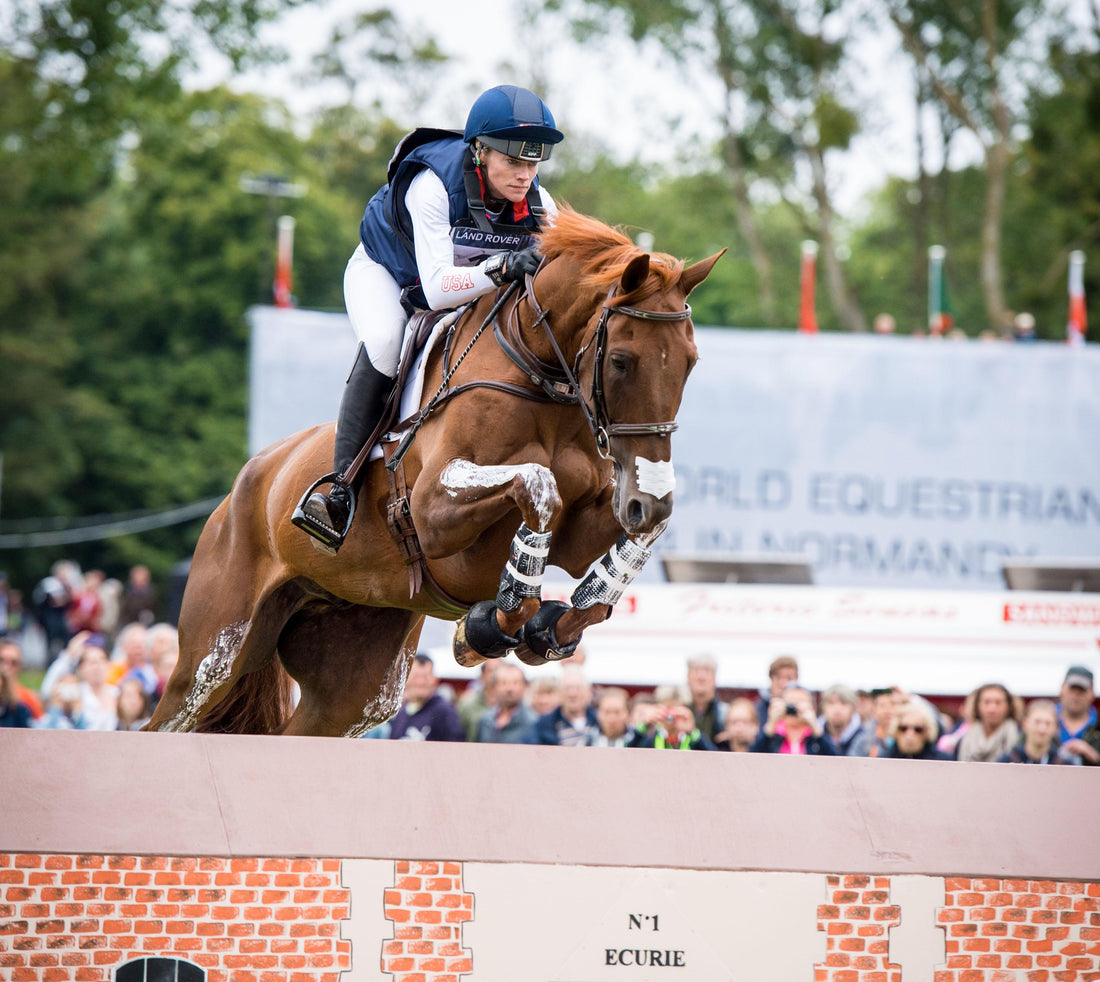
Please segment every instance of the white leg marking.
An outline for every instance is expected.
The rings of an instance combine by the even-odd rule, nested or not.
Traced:
[[[406,645],[392,662],[377,696],[364,707],[363,713],[359,720],[345,732],[344,737],[359,738],[368,730],[392,718],[400,709],[411,656],[416,650]]]
[[[440,481],[453,499],[460,491],[472,488],[485,489],[504,485],[517,476],[521,477],[539,517],[539,527],[534,531],[545,532],[552,516],[553,509],[558,496],[555,478],[550,470],[542,465],[534,463],[518,465],[500,465],[480,466],[466,460],[459,459],[449,463],[440,476]]]
[[[184,703],[174,715],[159,728],[163,732],[185,732],[193,729],[198,720],[203,706],[215,689],[226,682],[230,676],[233,665],[250,622],[246,620],[227,626],[215,638],[209,654],[204,658],[196,670],[192,685]]]

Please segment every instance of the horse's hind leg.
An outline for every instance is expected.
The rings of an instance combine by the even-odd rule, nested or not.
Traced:
[[[288,623],[278,641],[279,656],[288,673],[297,681],[301,691],[300,702],[281,732],[292,735],[343,736],[356,737],[393,716],[400,707],[408,670],[419,638],[423,617],[405,610],[316,604],[299,611]]]
[[[297,580],[276,587],[255,598],[234,595],[229,589],[220,591],[197,610],[195,604],[180,620],[181,657],[147,730],[186,731],[207,725],[203,720],[218,711],[218,720],[209,728],[232,732],[267,732],[283,724],[290,707],[281,703],[278,677],[273,673],[236,699],[225,700],[238,688],[243,677],[271,666],[278,635],[294,611],[304,602],[306,592]]]

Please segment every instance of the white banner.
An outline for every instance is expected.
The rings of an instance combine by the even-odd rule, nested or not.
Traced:
[[[673,442],[676,485],[674,516],[640,582],[660,580],[659,553],[805,555],[812,561],[814,582],[820,585],[1001,588],[1001,560],[1014,556],[1100,558],[1100,350],[1056,344],[1004,344],[864,336],[816,335],[698,328],[701,360],[689,382]],[[345,315],[253,308],[251,452],[299,428],[334,418],[356,344]]]

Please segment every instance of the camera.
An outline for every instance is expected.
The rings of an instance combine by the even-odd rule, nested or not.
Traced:
[[[791,703],[787,703],[785,708],[785,712],[787,716],[799,716],[799,711],[796,705]]]

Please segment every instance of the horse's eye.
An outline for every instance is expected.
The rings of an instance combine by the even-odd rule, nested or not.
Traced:
[[[618,372],[626,374],[630,367],[630,359],[624,355],[618,354],[611,354],[609,360],[611,367]]]

